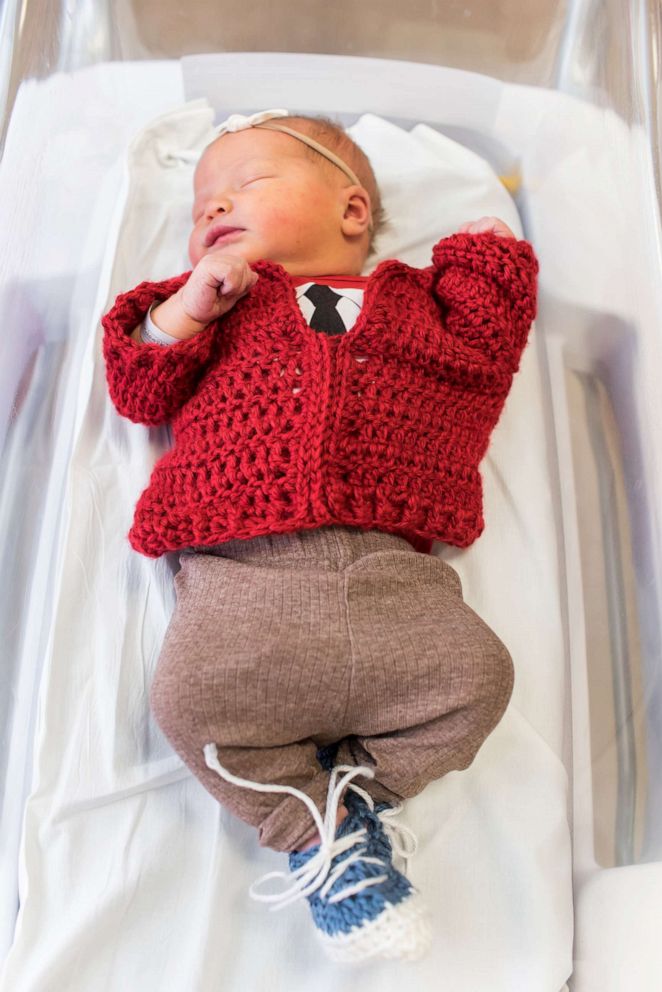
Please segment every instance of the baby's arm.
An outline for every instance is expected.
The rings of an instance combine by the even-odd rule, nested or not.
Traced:
[[[149,426],[158,426],[167,422],[192,395],[203,372],[211,357],[214,338],[214,325],[210,324],[193,338],[178,341],[168,348],[153,344],[139,343],[133,336],[149,308],[155,300],[166,300],[176,293],[188,277],[187,273],[161,282],[143,282],[129,292],[118,295],[112,308],[101,318],[104,331],[102,345],[109,395],[118,412],[132,421]]]
[[[441,240],[433,249],[434,292],[442,307],[445,327],[449,333],[477,353],[504,364],[511,372],[517,369],[537,308],[537,276],[539,265],[532,247],[526,240],[517,240],[508,227],[496,218],[483,218],[464,227],[461,231]]]
[[[212,252],[200,260],[192,272],[187,282],[171,297],[163,302],[152,311],[151,318],[158,328],[174,338],[188,340],[204,329],[209,323],[217,319],[232,308],[238,300],[254,286],[258,276],[243,258]],[[132,334],[133,339],[142,344],[139,325]]]
[[[157,341],[167,346],[174,344],[179,340],[187,340],[203,329],[207,325],[187,317],[181,310],[179,293],[153,307],[141,323],[134,330],[131,336],[138,344],[155,343],[157,339],[152,340],[149,336],[149,331],[155,328],[164,332],[168,337]],[[148,334],[143,335],[143,327]],[[158,310],[158,319],[154,316]]]
[[[130,292],[117,297],[114,307],[101,319],[104,329],[103,349],[109,393],[118,412],[134,422],[153,427],[168,422],[192,395],[212,355],[216,319],[231,308],[257,280],[257,275],[251,271],[243,260],[212,253],[201,260],[192,272],[160,283],[144,282]],[[155,299],[163,301],[153,311],[157,326],[179,340],[167,347],[140,341],[140,324]]]

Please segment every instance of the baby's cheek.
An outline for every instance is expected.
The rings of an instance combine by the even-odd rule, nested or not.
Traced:
[[[332,215],[327,194],[318,194],[313,190],[307,190],[306,195],[298,197],[291,203],[290,225],[297,227],[298,243],[316,244],[327,235]]]
[[[291,204],[287,203],[280,204],[271,204],[261,209],[262,216],[268,225],[271,231],[281,231],[291,224],[293,212]]]
[[[188,247],[189,257],[194,267],[202,256],[202,250],[199,244],[199,240],[196,236],[196,229],[194,229],[189,236]]]
[[[334,232],[339,222],[336,199],[330,195],[328,188],[324,187],[318,192],[312,190],[300,207],[300,213],[302,224],[306,224],[310,228],[314,228],[317,232],[318,236],[322,236],[322,231],[329,234],[329,229]]]
[[[278,245],[285,246],[300,243],[300,226],[298,213],[292,203],[285,203],[281,205],[270,205],[261,211],[260,226],[263,233],[267,238],[270,245],[274,248]]]

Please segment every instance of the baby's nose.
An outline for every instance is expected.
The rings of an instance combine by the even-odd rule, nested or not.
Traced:
[[[206,211],[209,216],[213,216],[219,213],[225,213],[231,211],[231,202],[226,198],[217,198],[208,202]]]

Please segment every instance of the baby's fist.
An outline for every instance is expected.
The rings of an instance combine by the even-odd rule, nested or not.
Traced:
[[[476,234],[490,231],[499,236],[506,237],[515,238],[515,235],[506,224],[497,217],[489,216],[483,217],[476,221],[464,223],[458,230],[458,233],[465,233]]]
[[[185,285],[178,291],[181,295],[181,304],[187,316],[196,321],[207,324],[221,316],[231,309],[240,297],[246,294],[257,282],[258,276],[242,257],[211,252],[198,262]]]

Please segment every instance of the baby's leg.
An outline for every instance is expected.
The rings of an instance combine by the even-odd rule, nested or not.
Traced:
[[[501,719],[513,691],[514,671],[510,653],[494,632],[463,602],[460,580],[455,571],[437,556],[383,553],[359,563],[347,572],[351,630],[356,651],[356,665],[352,687],[352,733],[341,742],[335,763],[373,765],[376,778],[359,783],[374,799],[394,802],[417,795],[427,784],[453,770],[467,769],[483,742]]]
[[[309,845],[309,839],[316,836],[315,822],[301,799],[288,794],[260,792],[228,782],[206,764],[203,748],[209,743],[216,743],[218,762],[233,775],[243,779],[268,785],[288,785],[308,795],[324,817],[330,776],[316,760],[316,746],[312,740],[279,747],[243,747],[219,745],[206,731],[204,720],[195,726],[185,718],[169,697],[152,693],[152,706],[158,723],[174,749],[210,794],[237,817],[257,829],[260,844],[278,851],[302,850]]]
[[[345,706],[349,678],[346,630],[338,615],[342,599],[338,592],[338,574],[316,580],[293,570],[285,574],[204,555],[182,555],[182,569],[176,576],[177,604],[166,634],[150,692],[151,709],[166,738],[207,790],[237,816],[258,828],[260,844],[281,851],[300,849],[315,841],[317,826],[304,802],[292,794],[256,791],[227,781],[205,763],[204,747],[215,743],[219,764],[235,777],[267,785],[289,786],[308,795],[324,817],[330,776],[318,760],[315,734],[332,735]]]

